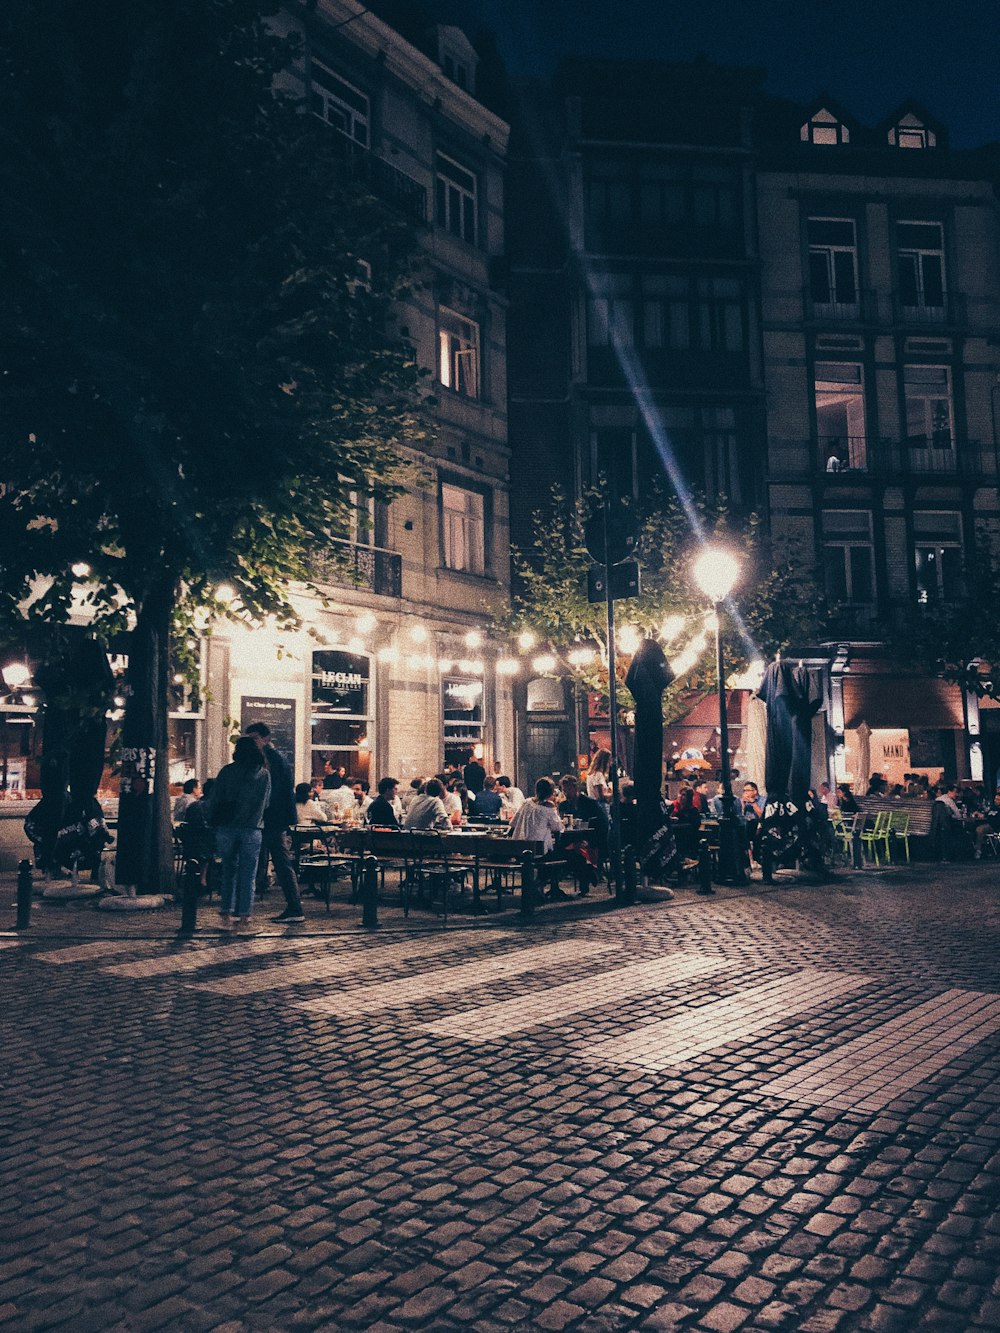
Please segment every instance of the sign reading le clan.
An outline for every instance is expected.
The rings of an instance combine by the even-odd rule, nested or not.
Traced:
[[[241,700],[241,712],[240,725],[243,732],[253,722],[262,722],[271,729],[270,743],[285,758],[294,773],[295,764],[296,700],[289,698],[243,696]]]

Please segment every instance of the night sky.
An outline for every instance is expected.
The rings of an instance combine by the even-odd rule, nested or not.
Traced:
[[[525,0],[423,0],[424,7],[440,20],[457,23],[473,36],[483,27],[493,29],[512,74],[546,73],[566,54],[689,61],[701,52],[718,63],[762,66],[768,70],[767,91],[804,102],[824,90],[865,125],[880,122],[907,96],[915,97],[949,128],[953,146],[964,147],[1000,140],[1000,0],[799,0]]]

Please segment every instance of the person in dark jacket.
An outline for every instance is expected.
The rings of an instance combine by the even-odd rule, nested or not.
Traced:
[[[378,794],[368,807],[365,816],[366,821],[371,827],[398,829],[399,825],[394,804],[399,782],[391,777],[383,777],[378,784]]]
[[[469,792],[476,795],[483,790],[486,777],[486,772],[484,767],[474,756],[470,756],[469,762],[465,765],[462,774],[465,785]]]
[[[209,798],[209,821],[215,829],[216,846],[222,865],[222,880],[220,894],[220,924],[225,928],[249,929],[254,901],[255,875],[261,844],[265,808],[271,796],[271,782],[265,760],[250,737],[240,737],[234,746],[233,761],[219,772]]]
[[[285,910],[271,920],[284,924],[303,924],[305,919],[302,908],[298,883],[294,867],[290,829],[297,819],[292,771],[283,756],[269,743],[270,729],[263,722],[255,722],[246,728],[246,734],[257,744],[269,772],[271,784],[269,801],[264,813],[261,850],[257,871],[257,888],[260,893],[266,886],[268,859],[273,863],[277,881],[285,897]]]

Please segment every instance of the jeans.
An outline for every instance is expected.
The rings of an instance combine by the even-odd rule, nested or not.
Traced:
[[[220,911],[226,915],[234,911],[238,917],[249,918],[252,911],[255,888],[255,878],[262,837],[261,830],[236,827],[221,827],[216,830],[216,848],[222,863],[222,881],[220,895]]]
[[[268,859],[273,863],[276,880],[284,895],[287,910],[298,914],[302,910],[292,851],[291,835],[286,828],[264,828],[260,856],[256,877],[258,890],[263,891],[266,886]]]

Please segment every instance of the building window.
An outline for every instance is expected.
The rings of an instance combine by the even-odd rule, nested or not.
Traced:
[[[824,316],[856,317],[858,306],[857,250],[854,220],[849,219],[811,218],[807,222],[809,255],[810,296],[815,313]]]
[[[913,113],[909,113],[888,130],[888,140],[891,145],[902,148],[921,148],[936,147],[936,134]]]
[[[444,568],[480,576],[485,574],[485,497],[481,492],[469,490],[458,485],[441,482],[442,538]]]
[[[841,604],[869,605],[874,602],[872,515],[866,511],[837,510],[824,512],[822,517],[823,537],[823,563],[826,591],[831,601]]]
[[[442,385],[464,396],[475,399],[480,397],[480,358],[479,328],[478,324],[453,311],[440,306],[438,318],[439,356],[439,378]]]
[[[311,73],[310,107],[315,114],[359,145],[368,148],[370,141],[370,106],[368,97],[336,75],[331,69],[316,61],[312,61]]]
[[[436,177],[435,184],[437,221],[441,227],[470,244],[475,245],[477,240],[477,180],[473,174],[450,159],[439,154],[436,163]]]
[[[611,224],[621,224],[632,221],[633,206],[631,182],[616,172],[605,174],[595,170],[586,186],[586,211],[588,224],[601,228]]]
[[[447,78],[463,89],[469,90],[470,86],[469,70],[466,64],[460,61],[451,54],[446,52],[443,58],[443,71]]]
[[[738,279],[720,278],[702,278],[696,280],[695,326],[698,331],[698,342],[703,351],[741,352],[744,346],[742,298],[742,285]]]
[[[832,145],[850,142],[850,131],[835,114],[822,107],[800,128],[800,140],[819,145]]]
[[[450,677],[445,677],[442,683],[444,746],[445,762],[460,765],[467,763],[472,756],[481,757],[483,752],[484,720],[484,685],[482,680]]]
[[[581,480],[585,490],[607,485],[610,495],[636,500],[638,494],[637,485],[637,465],[635,432],[631,425],[590,431],[589,447],[583,461]]]
[[[592,280],[592,289],[588,298],[587,325],[588,344],[592,347],[631,347],[634,341],[634,305],[631,279],[627,274],[615,275],[599,275]]]
[[[684,182],[668,169],[659,172],[654,167],[644,171],[640,186],[640,217],[643,224],[655,227],[675,225],[685,222],[687,217],[687,200]]]
[[[700,181],[695,181],[693,187],[693,213],[695,223],[700,226],[731,227],[736,223],[736,212],[735,191],[728,185],[715,185]]]
[[[335,769],[343,767],[350,778],[370,781],[373,767],[372,750],[374,728],[369,655],[336,650],[321,650],[312,653],[310,720],[311,771],[313,776],[322,775],[324,761],[329,759]]]
[[[961,515],[955,512],[939,511],[916,511],[913,516],[917,601],[922,604],[938,600],[954,600],[962,595],[962,530]]]
[[[950,372],[947,367],[916,365],[908,365],[903,367],[907,442],[911,449],[924,450],[953,450],[953,417]]]
[[[821,465],[829,472],[867,468],[867,452],[862,367],[858,364],[834,362],[816,362],[814,392],[818,440]]]
[[[680,276],[645,275],[642,281],[643,307],[643,336],[645,346],[649,349],[687,350],[691,344],[691,312],[689,283],[687,278]]]
[[[895,228],[900,302],[909,317],[919,314],[928,319],[943,319],[945,311],[945,277],[943,227],[940,223],[899,221]]]

